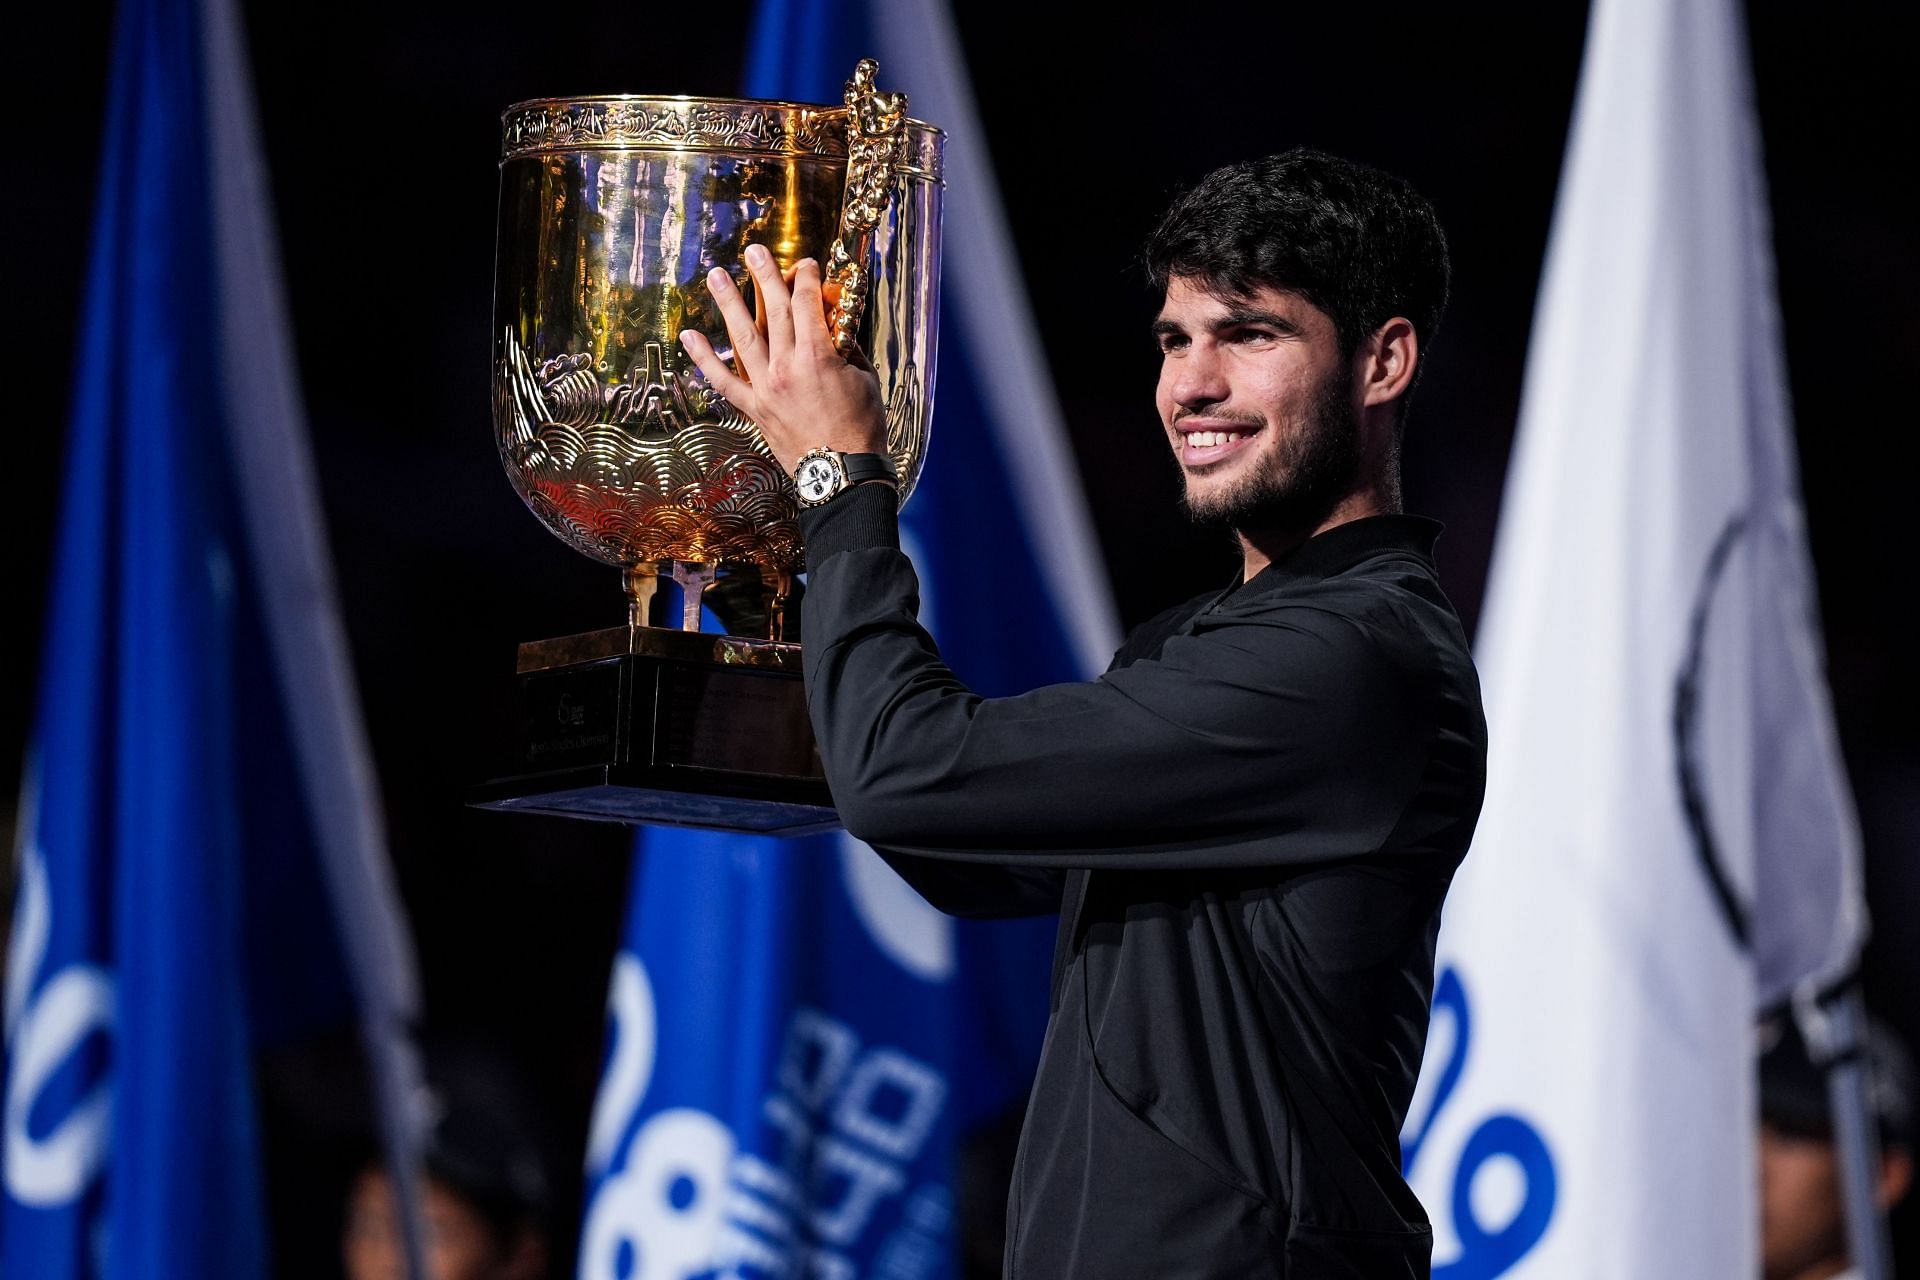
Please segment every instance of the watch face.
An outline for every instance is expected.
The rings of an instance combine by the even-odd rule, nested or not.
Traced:
[[[824,457],[812,457],[802,460],[796,472],[796,486],[802,499],[809,503],[819,503],[834,493],[838,485],[839,473],[832,459]]]

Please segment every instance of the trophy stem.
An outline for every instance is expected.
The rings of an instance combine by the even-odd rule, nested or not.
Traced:
[[[671,576],[681,589],[683,606],[681,629],[690,632],[700,632],[702,601],[705,590],[714,583],[717,571],[715,565],[677,561],[672,563]]]
[[[789,572],[762,568],[762,575],[767,633],[767,639],[778,642],[786,640],[787,635],[787,612],[792,596],[793,575]]]
[[[643,561],[623,570],[622,581],[628,600],[628,625],[630,629],[644,627],[650,624],[652,605],[659,583],[658,564],[651,561]]]

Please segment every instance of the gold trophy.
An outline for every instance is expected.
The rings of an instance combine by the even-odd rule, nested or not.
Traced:
[[[703,280],[722,267],[752,297],[743,250],[763,243],[785,270],[807,256],[823,264],[836,342],[849,354],[857,344],[879,377],[902,502],[917,480],[928,438],[938,305],[942,133],[906,116],[904,98],[876,90],[872,59],[859,63],[841,106],[676,97],[598,97],[524,102],[505,111],[495,293],[493,384],[495,439],[512,485],[546,527],[578,551],[619,568],[627,602],[625,626],[520,645],[515,772],[479,788],[472,801],[486,808],[790,835],[838,826],[811,733],[801,684],[794,574],[804,563],[795,492],[751,421],[708,386],[681,349],[678,333],[698,328],[725,357],[731,344]],[[666,619],[655,591],[663,574],[681,587],[680,617]],[[702,601],[727,623],[727,634],[700,631]]]

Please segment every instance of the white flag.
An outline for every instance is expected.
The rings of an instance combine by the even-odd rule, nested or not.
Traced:
[[[1730,0],[1596,0],[1529,356],[1521,416],[1477,649],[1490,725],[1489,789],[1475,841],[1446,909],[1428,1061],[1405,1135],[1411,1180],[1435,1221],[1435,1278],[1740,1277],[1757,1274],[1752,1026],[1756,1006],[1849,969],[1863,936],[1857,833],[1827,707],[1777,330],[1765,196],[1740,9]]]

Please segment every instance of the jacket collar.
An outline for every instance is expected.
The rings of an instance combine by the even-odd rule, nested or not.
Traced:
[[[1434,543],[1444,527],[1438,521],[1415,515],[1387,514],[1364,517],[1343,523],[1310,538],[1256,574],[1241,593],[1238,574],[1225,594],[1261,594],[1297,583],[1327,579],[1344,572],[1365,561],[1386,554],[1411,555],[1432,568]]]

